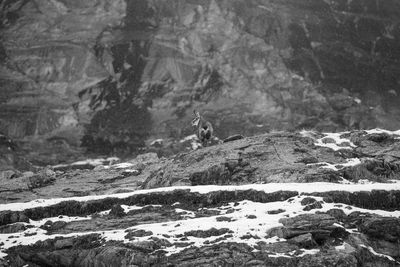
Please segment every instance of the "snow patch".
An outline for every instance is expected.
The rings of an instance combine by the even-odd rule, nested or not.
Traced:
[[[122,163],[111,165],[111,168],[120,169],[125,169],[130,168],[134,166],[134,164],[126,162],[124,163]]]
[[[301,132],[300,130],[300,135],[303,137],[308,137],[314,139],[316,139],[318,135],[318,133],[314,131],[310,130],[302,130]]]
[[[349,158],[351,159],[346,159],[347,162],[345,163],[339,163],[333,164],[326,162],[322,162],[307,164],[307,166],[314,166],[316,165],[322,167],[320,168],[330,169],[336,171],[340,170],[346,167],[355,166],[361,163],[361,160],[358,158]]]
[[[321,251],[318,249],[301,249],[299,250],[304,252],[298,255],[295,256],[298,257],[302,257],[306,255],[314,255],[318,253],[319,252]],[[292,251],[294,252],[289,252],[289,254],[293,254],[298,252],[296,251]]]
[[[361,244],[360,247],[363,247],[369,250],[372,254],[377,256],[386,258],[397,263],[398,264],[400,264],[400,262],[396,261],[395,259],[390,256],[384,254],[378,253],[371,247],[370,246],[366,246]]]
[[[120,159],[117,157],[109,157],[105,159],[104,158],[90,159],[83,160],[81,161],[77,161],[70,164],[60,164],[52,166],[52,167],[56,169],[59,168],[63,168],[71,166],[82,166],[86,165],[95,166],[93,167],[108,165],[113,164],[113,162],[118,162]]]
[[[155,139],[157,140],[153,140],[150,144],[150,146],[153,146],[162,145],[164,141],[163,139]]]
[[[195,134],[187,136],[181,140],[180,139],[180,143],[186,142],[189,141],[197,140],[198,139],[196,135]]]
[[[198,141],[198,137],[194,134],[193,135],[189,135],[178,142],[182,143],[190,141],[191,146],[193,150],[196,150],[202,146]]]
[[[342,132],[340,133],[323,133],[325,136],[321,138],[317,139],[315,145],[317,146],[330,148],[335,151],[343,149],[352,149],[356,147],[356,145],[351,142],[350,139],[340,137],[349,132]],[[329,141],[334,141],[332,142]]]
[[[347,250],[345,243],[346,245],[345,241],[342,245],[336,246],[335,245],[335,250],[340,251],[346,251],[346,248]]]
[[[400,137],[400,130],[395,131],[391,131],[378,128],[373,129],[364,131],[368,133],[367,134],[385,133],[391,135],[399,135]]]
[[[130,206],[126,205],[120,205],[122,209],[123,209],[125,213],[129,213],[127,212],[134,210],[139,210],[148,207],[162,207],[162,205],[152,205],[138,206],[134,205]],[[99,212],[97,213],[102,216],[109,215],[111,209]]]
[[[301,131],[300,132],[301,136],[311,138],[315,140],[315,145],[317,146],[330,148],[335,151],[342,149],[352,149],[356,147],[356,145],[349,140],[351,139],[343,138],[342,136],[349,133],[350,132],[328,133],[319,133],[314,131],[308,130],[303,130]],[[323,137],[319,136],[323,135]]]

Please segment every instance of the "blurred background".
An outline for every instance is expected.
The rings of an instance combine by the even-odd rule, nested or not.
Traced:
[[[57,164],[90,155],[132,156],[147,151],[154,151],[161,155],[169,155],[184,150],[181,140],[194,133],[190,123],[195,108],[214,125],[216,136],[222,139],[234,134],[251,135],[276,130],[314,129],[320,131],[337,131],[381,127],[389,130],[400,129],[400,1],[394,0],[121,0],[0,0],[0,7],[0,144],[2,155],[0,165],[20,164],[19,169],[24,169],[24,162],[15,153],[36,165]]]

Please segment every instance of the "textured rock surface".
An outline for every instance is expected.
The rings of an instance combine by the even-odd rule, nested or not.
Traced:
[[[1,176],[0,213],[0,263],[13,266],[36,265],[40,266],[135,265],[165,266],[169,264],[188,266],[194,265],[204,266],[217,263],[223,265],[236,264],[262,266],[393,266],[399,265],[400,255],[398,247],[400,198],[398,148],[399,132],[374,130],[324,134],[308,131],[299,133],[275,132],[253,137],[247,137],[168,157],[159,157],[154,153],[142,154],[133,159],[123,162],[117,158],[86,160],[29,171],[3,171]],[[14,152],[7,138],[3,146],[5,151]],[[158,187],[137,193],[136,189]],[[170,185],[179,186],[175,188],[161,188]]]
[[[250,183],[280,183],[295,182],[299,183],[316,182],[352,183],[389,182],[400,179],[400,162],[397,156],[400,141],[398,134],[388,132],[390,142],[372,141],[378,134],[361,130],[335,134],[322,134],[315,132],[289,133],[285,132],[275,132],[241,139],[167,157],[159,157],[154,153],[142,154],[133,159],[122,162],[117,158],[111,158],[79,161],[74,163],[51,166],[30,172],[6,171],[0,172],[0,202],[5,203],[12,201],[25,201],[37,198],[81,196],[130,192],[138,189],[185,185],[241,185]],[[327,192],[315,193],[327,202],[338,202],[368,208],[376,208],[382,205],[388,209],[396,209],[400,199],[398,193],[379,190],[368,192]],[[321,202],[311,197],[304,200],[303,210],[317,210],[321,208]],[[356,143],[351,146],[348,139],[333,140],[326,145],[321,141],[337,135],[341,138],[349,137]],[[365,142],[356,140],[370,140]]]
[[[358,207],[322,202],[325,212],[302,211],[302,203],[308,196],[290,195],[280,191],[269,194],[251,189],[247,192],[235,191],[228,192],[218,191],[207,193],[191,193],[187,190],[177,190],[168,192],[145,192],[125,198],[103,198],[93,201],[78,200],[74,201],[61,200],[59,204],[44,206],[32,209],[25,209],[30,203],[19,203],[19,211],[1,212],[0,238],[5,242],[0,245],[0,250],[8,255],[0,260],[7,266],[42,265],[53,266],[116,266],[144,265],[161,266],[168,266],[172,264],[179,266],[197,265],[206,266],[217,263],[222,265],[283,266],[398,266],[400,255],[398,251],[398,212],[363,210],[368,212],[349,211]],[[291,210],[280,215],[266,213],[265,211],[278,206]],[[125,210],[122,217],[113,213],[114,209]],[[231,220],[219,220],[222,216]],[[382,217],[382,213],[392,217]],[[389,229],[386,234],[382,229]],[[270,228],[277,224],[282,226]],[[6,219],[10,215],[12,220]]]
[[[0,130],[23,144],[27,151],[57,151],[43,157],[33,153],[30,158],[41,164],[57,163],[75,157],[83,152],[75,148],[81,145],[94,153],[132,153],[157,138],[180,138],[191,133],[189,123],[193,108],[200,109],[213,124],[220,139],[239,133],[247,135],[272,129],[290,129],[308,127],[327,130],[374,127],[378,126],[391,129],[400,128],[398,100],[399,74],[399,23],[400,6],[395,0],[361,1],[280,0],[272,2],[264,0],[200,1],[133,1],[68,1],[4,0],[0,7],[1,28],[0,53]]]

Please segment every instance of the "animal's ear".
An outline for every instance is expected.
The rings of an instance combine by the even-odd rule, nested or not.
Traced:
[[[193,112],[196,117],[200,117],[200,115],[198,111],[194,110]]]

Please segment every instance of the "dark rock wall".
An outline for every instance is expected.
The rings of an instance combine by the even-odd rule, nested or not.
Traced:
[[[65,147],[85,146],[90,152],[103,153],[134,152],[147,141],[157,138],[179,138],[193,133],[189,123],[193,108],[200,110],[215,126],[216,134],[221,138],[237,133],[249,135],[273,129],[288,129],[313,128],[330,131],[345,129],[382,127],[390,129],[400,128],[399,87],[400,75],[400,4],[395,0],[275,0],[233,0],[227,1],[205,0],[157,0],[153,1],[133,0],[122,1],[5,0],[0,3],[1,12],[0,41],[0,131],[14,139],[40,143],[40,147],[50,146],[55,139],[62,140]]]

